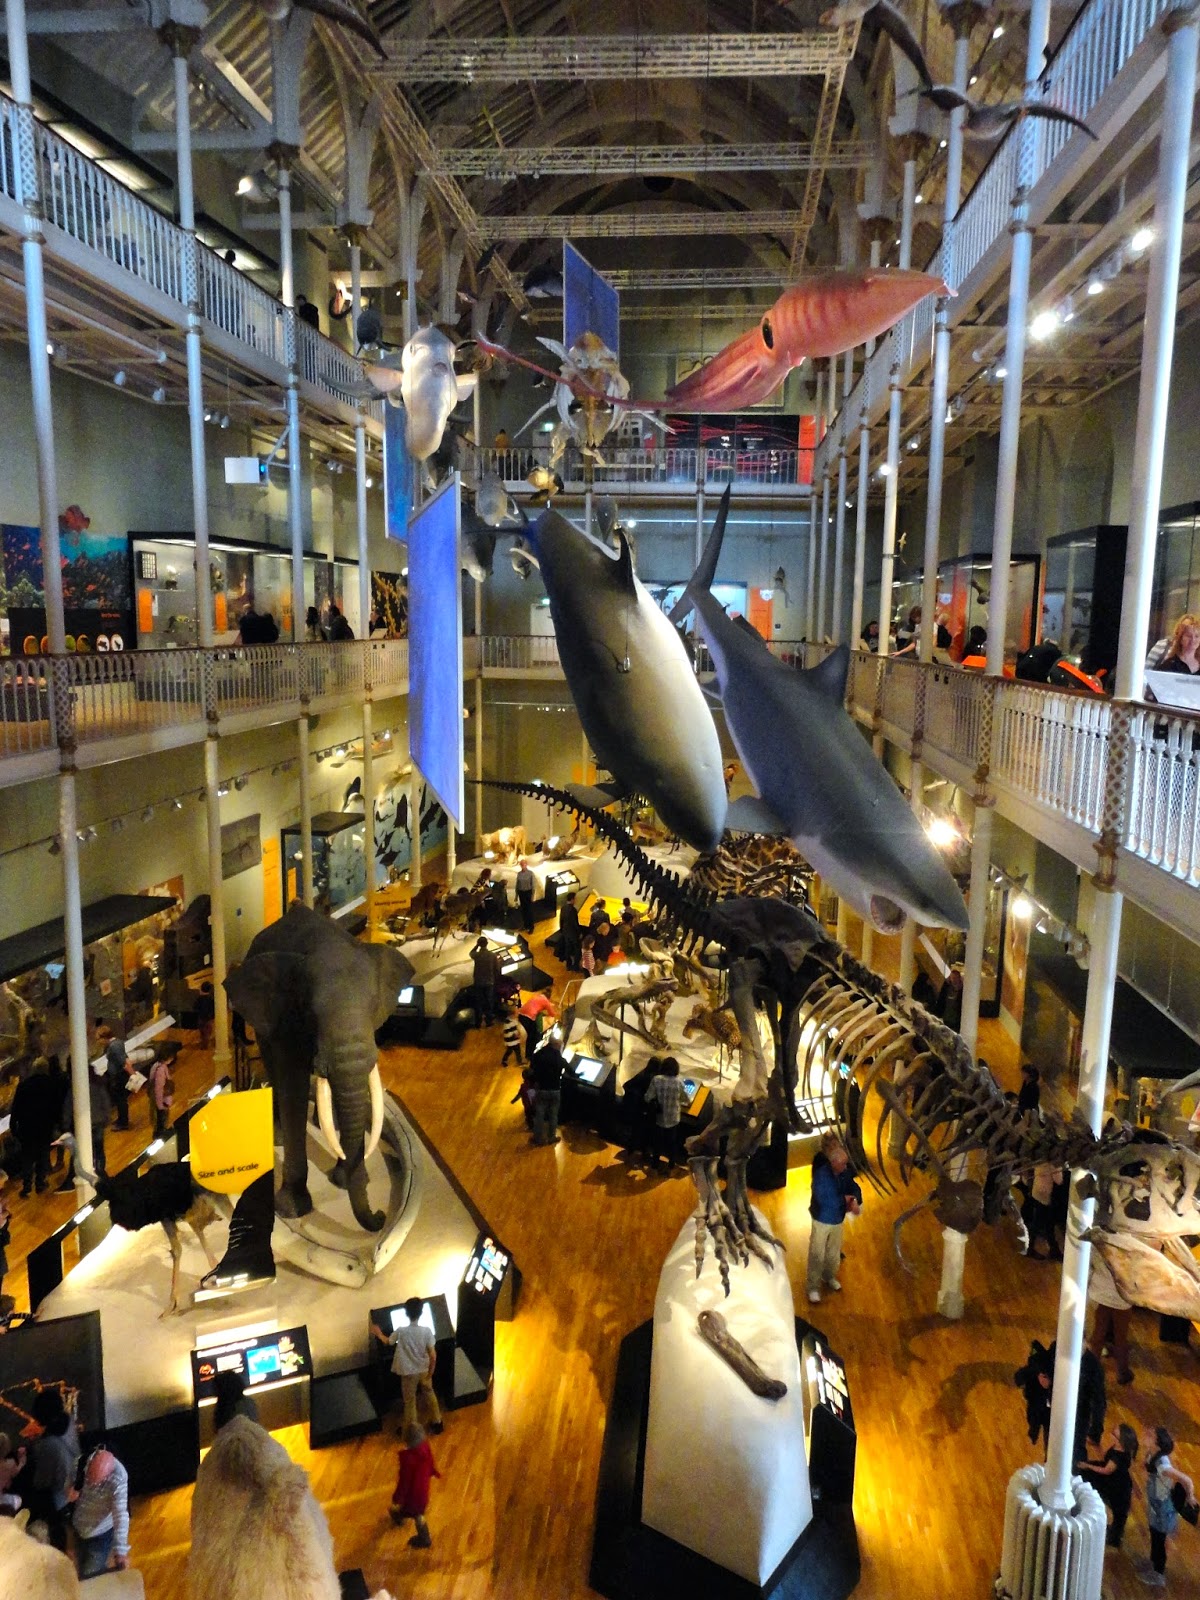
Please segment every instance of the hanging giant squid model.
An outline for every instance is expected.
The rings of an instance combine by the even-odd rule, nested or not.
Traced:
[[[848,954],[805,909],[766,896],[717,899],[712,890],[690,885],[640,851],[617,820],[569,793],[540,784],[490,784],[569,810],[588,823],[626,863],[663,937],[726,968],[729,1005],[739,1029],[740,1074],[732,1096],[686,1148],[697,1192],[696,1253],[698,1269],[711,1242],[727,1288],[731,1268],[755,1255],[772,1262],[776,1245],[748,1201],[746,1165],[775,1121],[800,1126],[796,1095],[812,1096],[819,1067],[835,1062],[848,1081],[836,1126],[860,1173],[883,1193],[925,1177],[933,1190],[895,1225],[899,1227],[925,1205],[942,1225],[965,1233],[1002,1215],[1011,1175],[1040,1163],[1084,1169],[1083,1196],[1097,1201],[1090,1239],[1129,1301],[1172,1316],[1200,1317],[1200,1267],[1185,1241],[1200,1233],[1200,1155],[1162,1136],[1110,1119],[1098,1137],[1082,1124],[1051,1113],[1035,1119],[1021,1114],[956,1033]],[[879,1119],[869,1140],[868,1119],[877,1111]],[[726,1176],[722,1190],[717,1169],[723,1158]]]

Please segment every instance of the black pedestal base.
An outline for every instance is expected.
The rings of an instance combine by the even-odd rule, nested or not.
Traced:
[[[861,1568],[852,1508],[815,1502],[813,1520],[771,1578],[761,1587],[731,1573],[641,1523],[641,1498],[649,1393],[653,1324],[647,1321],[622,1341],[602,1452],[589,1584],[609,1600],[677,1600],[681,1594],[703,1595],[706,1600],[846,1600],[858,1583]]]

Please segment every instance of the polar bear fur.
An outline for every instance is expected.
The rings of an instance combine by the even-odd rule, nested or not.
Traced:
[[[191,1513],[192,1545],[188,1567],[191,1600],[341,1600],[332,1540],[325,1515],[312,1493],[307,1474],[259,1424],[237,1416],[220,1431],[198,1471]]]
[[[10,1518],[0,1518],[0,1594],[28,1600],[79,1600],[81,1591],[73,1562],[65,1555],[31,1537]]]

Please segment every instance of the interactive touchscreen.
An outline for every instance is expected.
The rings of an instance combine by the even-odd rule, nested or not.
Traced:
[[[691,1078],[686,1078],[682,1080],[682,1086],[685,1094],[687,1107],[690,1107],[696,1096],[700,1087],[698,1080]]]
[[[391,1314],[391,1327],[394,1332],[411,1325],[405,1308],[401,1306],[394,1309]],[[427,1328],[432,1332],[436,1333],[432,1304],[425,1302],[417,1319],[418,1324]]]
[[[279,1375],[281,1368],[280,1352],[278,1346],[266,1346],[261,1348],[249,1351],[246,1355],[247,1377],[249,1384],[253,1385],[265,1382]]]
[[[408,1005],[412,1003],[414,992],[413,986],[407,986],[400,991],[397,997],[397,1005]]]
[[[463,1280],[464,1285],[473,1289],[479,1294],[490,1296],[497,1293],[510,1265],[511,1255],[490,1236],[479,1234],[467,1266]]]
[[[220,1372],[237,1372],[247,1387],[260,1389],[312,1374],[312,1366],[306,1330],[302,1327],[232,1339],[222,1346],[192,1352],[194,1388],[197,1401],[211,1401],[215,1396],[215,1381]]]
[[[603,1075],[606,1069],[606,1063],[599,1059],[578,1054],[573,1061],[573,1071],[576,1077],[589,1084],[596,1084]]]

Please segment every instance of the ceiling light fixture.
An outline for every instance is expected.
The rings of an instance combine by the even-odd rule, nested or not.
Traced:
[[[1059,324],[1058,312],[1052,308],[1041,312],[1036,315],[1030,325],[1029,332],[1031,338],[1037,342],[1041,342],[1049,338],[1056,330]]]
[[[1101,278],[1097,276],[1093,276],[1088,281],[1086,290],[1088,297],[1094,297],[1100,294],[1104,291],[1105,285]]]
[[[994,41],[998,40],[1004,36],[1005,29],[1003,24],[997,24],[994,28],[991,36]]]
[[[166,394],[165,388],[160,385],[153,390],[152,394],[152,398],[155,403],[160,405],[165,403]]]
[[[1143,253],[1154,240],[1154,231],[1148,227],[1142,227],[1135,231],[1129,242],[1130,251],[1135,255]]]
[[[252,175],[244,174],[238,179],[236,191],[239,196],[244,196],[250,194],[254,187],[254,179]]]
[[[113,380],[114,385],[118,387],[124,387],[127,381],[126,373],[124,369],[119,369],[114,373]]]

